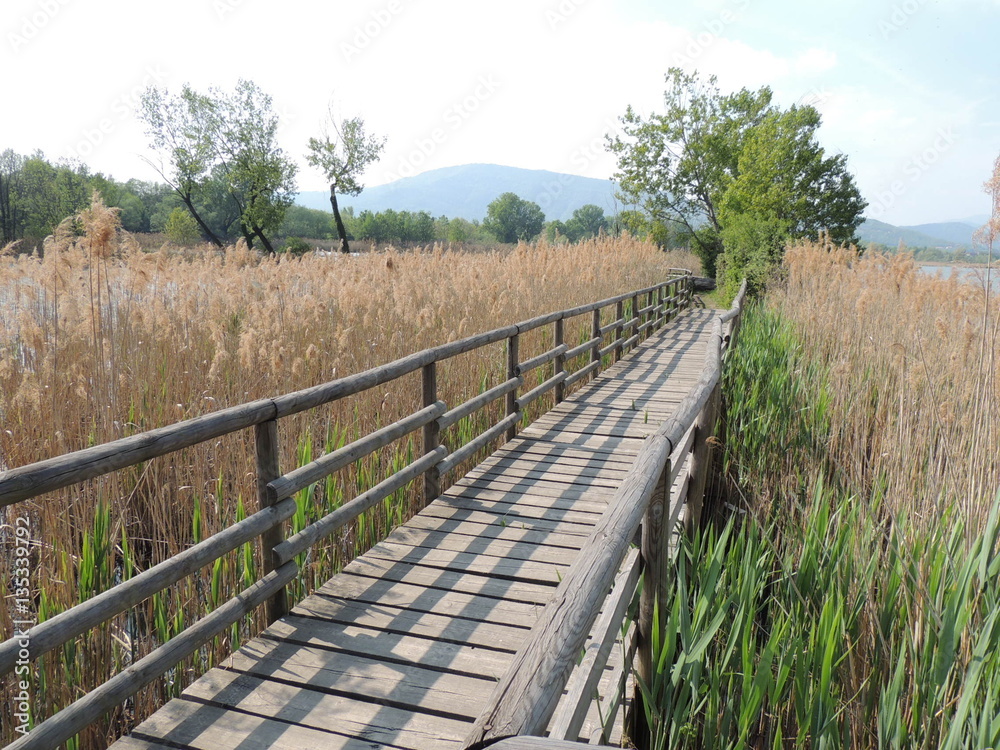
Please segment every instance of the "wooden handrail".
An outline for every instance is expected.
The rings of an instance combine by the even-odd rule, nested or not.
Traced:
[[[645,295],[661,297],[668,287],[690,287],[691,273],[683,270],[682,275],[656,285],[483,333],[418,352],[369,370],[306,389],[237,406],[0,473],[0,508],[246,429],[254,428],[259,512],[146,571],[28,630],[32,661],[211,564],[240,545],[259,537],[265,561],[261,580],[142,659],[41,724],[10,747],[48,747],[71,736],[180,661],[216,633],[260,605],[267,602],[269,621],[287,612],[285,585],[297,575],[295,557],[384,498],[423,475],[425,501],[438,493],[438,477],[501,436],[515,434],[523,405],[553,388],[563,390],[600,368],[604,336],[599,317],[604,308],[616,306],[616,333],[633,324],[633,335],[624,343],[618,335],[612,348],[619,351],[639,341],[638,316],[623,322],[623,302]],[[281,475],[278,465],[277,420],[347,397],[394,380],[421,369],[423,408],[309,464]],[[290,495],[393,441],[422,427],[424,450],[413,462],[289,539],[284,538],[283,525],[297,508]],[[436,362],[506,340],[509,376],[505,382],[451,409],[436,397]],[[439,441],[440,431],[504,396],[508,404],[505,418],[451,454]],[[551,323],[556,325],[556,347],[524,362],[518,360],[518,336]],[[589,313],[593,316],[590,341],[571,350],[560,340],[564,320]],[[519,399],[517,390],[525,384],[521,372],[554,362],[555,375]],[[20,654],[23,635],[0,643],[0,676],[9,672]],[[569,376],[563,367],[567,359],[590,351],[591,363]]]
[[[640,678],[649,679],[653,659],[649,636],[652,629],[653,603],[659,593],[662,602],[666,580],[657,570],[670,524],[679,509],[660,508],[662,515],[655,519],[649,515],[650,504],[659,485],[668,496],[683,457],[675,454],[697,449],[697,423],[711,403],[721,377],[722,355],[727,342],[722,321],[738,321],[745,293],[745,282],[731,310],[714,321],[711,340],[699,380],[670,417],[645,441],[637,458],[569,570],[565,573],[553,597],[500,681],[466,739],[465,748],[484,748],[503,738],[542,735],[548,726],[583,647],[642,521],[644,535],[642,547],[646,574],[638,623],[640,648],[637,659]]]

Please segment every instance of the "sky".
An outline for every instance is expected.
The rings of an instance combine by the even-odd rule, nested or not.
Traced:
[[[0,147],[28,154],[40,148],[49,159],[76,158],[117,179],[158,179],[146,159],[153,156],[134,107],[146,86],[231,89],[241,77],[253,81],[272,96],[281,119],[280,144],[299,165],[299,190],[323,190],[324,180],[303,158],[309,136],[321,135],[329,110],[341,117],[363,116],[369,130],[387,138],[382,158],[364,176],[365,185],[377,185],[439,167],[483,162],[611,179],[616,163],[603,145],[629,104],[645,116],[662,110],[665,72],[673,66],[717,77],[722,91],[770,86],[780,107],[806,103],[816,107],[824,119],[817,138],[829,153],[844,153],[873,218],[904,226],[987,214],[990,205],[982,187],[1000,153],[1000,0],[847,0],[791,3],[774,0],[507,0],[487,3],[474,0],[284,0],[174,0],[168,4],[126,0],[4,0],[0,16],[0,70],[4,70],[4,115],[0,120]]]

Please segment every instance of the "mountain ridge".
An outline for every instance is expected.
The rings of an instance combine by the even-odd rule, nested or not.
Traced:
[[[417,212],[426,211],[433,216],[483,221],[488,204],[504,192],[513,192],[523,199],[535,202],[541,207],[547,221],[570,219],[574,210],[586,204],[599,205],[609,217],[623,208],[614,195],[615,186],[612,181],[542,170],[527,169],[491,164],[475,163],[440,168],[369,188],[356,197],[344,196],[339,199],[341,207],[352,207],[356,214],[366,210],[375,212],[389,210]],[[898,226],[867,218],[858,229],[858,238],[867,243],[874,242],[894,247],[902,240],[907,247],[932,247],[950,250],[973,247],[972,234],[982,223],[978,215],[957,220],[908,226]],[[329,194],[325,191],[303,191],[296,196],[295,203],[306,207],[329,211]]]

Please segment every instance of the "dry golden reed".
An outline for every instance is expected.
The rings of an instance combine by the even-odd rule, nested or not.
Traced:
[[[853,250],[813,244],[791,246],[786,255],[787,283],[769,295],[771,304],[795,325],[807,354],[829,367],[832,435],[829,451],[832,463],[848,472],[852,486],[884,486],[886,499],[932,522],[954,504],[976,525],[987,516],[1000,483],[1000,402],[998,390],[1000,299],[989,292],[987,273],[996,279],[996,270],[981,269],[974,281],[945,280],[926,274],[907,256],[858,255]]]
[[[389,362],[413,351],[663,281],[671,267],[698,268],[687,253],[666,253],[631,238],[601,238],[573,246],[521,245],[512,251],[469,254],[439,246],[405,253],[391,249],[364,256],[261,257],[241,244],[223,250],[144,252],[119,226],[116,213],[96,200],[89,210],[63,224],[45,243],[43,256],[0,257],[0,468],[11,468],[235,405],[304,388]],[[0,511],[0,526],[21,513],[32,517],[34,604],[42,618],[60,612],[134,571],[144,570],[256,510],[252,431],[245,431]],[[39,720],[78,697],[244,587],[260,573],[259,549],[236,550],[214,566],[53,654],[39,668],[32,704]],[[414,411],[420,406],[419,373],[354,397],[280,423],[283,471]],[[236,627],[81,737],[80,747],[99,747],[172,696],[262,624],[259,620]],[[417,507],[420,492],[412,490],[376,523],[364,518],[306,560],[298,596],[325,578]],[[505,377],[502,344],[441,363],[438,396],[453,406]],[[415,448],[404,440],[316,490],[321,501],[336,505],[388,476]],[[8,679],[0,684],[0,744],[12,740]],[[551,332],[542,330],[521,342],[525,359],[551,346]],[[8,596],[9,538],[0,534],[0,595]],[[568,342],[589,338],[589,315],[566,327]],[[1,632],[11,633],[10,613],[0,608]]]

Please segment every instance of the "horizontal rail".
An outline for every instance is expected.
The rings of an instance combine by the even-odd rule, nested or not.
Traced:
[[[601,365],[601,361],[594,361],[566,377],[565,386],[568,387],[587,377],[589,374],[597,370]]]
[[[523,384],[523,377],[514,377],[495,387],[490,389],[443,414],[438,420],[439,429],[445,429],[455,424],[462,419],[505,395],[514,391]]]
[[[569,350],[565,354],[565,359],[568,360],[575,358],[575,357],[590,351],[602,341],[602,337],[598,336],[591,339]]]
[[[261,400],[229,408],[136,435],[9,470],[0,474],[0,507],[87,480],[250,427],[274,418],[277,412],[272,400]]]
[[[438,402],[388,426],[380,429],[359,440],[334,451],[270,482],[267,486],[268,494],[272,502],[286,498],[333,473],[435,420],[447,411],[444,402]]]
[[[623,317],[615,321],[613,321],[608,324],[603,326],[599,329],[602,336],[615,329],[624,326],[626,319]]]
[[[519,411],[528,405],[551,390],[557,385],[567,380],[567,373],[565,371],[557,373],[533,389],[516,399],[516,404]]]
[[[27,735],[7,746],[6,750],[50,750],[72,737],[95,720],[136,693],[262,603],[296,577],[298,567],[289,563],[267,574],[259,581],[172,639],[69,706],[37,726]]]
[[[284,564],[331,534],[419,476],[429,469],[437,465],[447,453],[445,446],[439,446],[388,478],[305,528],[274,547],[273,552],[276,562]]]
[[[640,334],[635,334],[630,337],[626,339],[622,343],[623,349],[629,349],[640,340]]]
[[[476,438],[452,453],[439,463],[438,470],[443,474],[473,455],[479,450],[500,437],[510,427],[517,424],[522,417],[519,411],[507,416],[491,428],[485,431]]]
[[[562,344],[546,352],[537,356],[519,363],[515,368],[517,375],[524,375],[531,371],[548,363],[567,352],[568,348],[566,344]]]
[[[625,340],[624,338],[619,338],[606,346],[599,349],[598,352],[598,356],[602,358],[624,344]]]
[[[296,508],[295,501],[290,500],[264,509],[122,583],[33,627],[23,636],[10,638],[0,645],[0,675],[7,674],[15,667],[22,648],[27,648],[29,658],[33,660],[168,587],[183,578],[212,563],[223,555],[252,540],[294,515]]]

